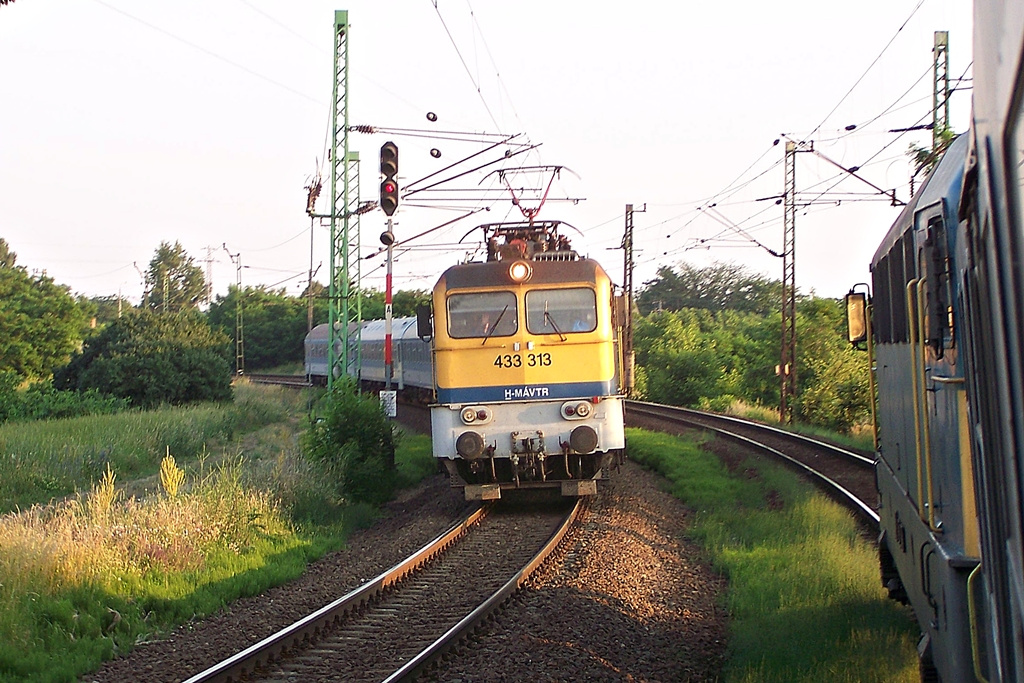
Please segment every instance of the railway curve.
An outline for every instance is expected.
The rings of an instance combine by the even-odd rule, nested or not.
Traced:
[[[829,443],[762,424],[739,418],[661,404],[630,401],[627,405],[627,425],[660,431],[681,432],[694,429],[711,431],[744,447],[778,460],[799,471],[825,492],[850,510],[874,533],[878,531],[877,494],[874,471],[874,460],[870,456],[844,449]]]

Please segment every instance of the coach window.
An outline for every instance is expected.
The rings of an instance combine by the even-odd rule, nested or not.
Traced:
[[[477,292],[479,293],[454,294],[448,297],[448,325],[449,335],[453,338],[468,338],[494,336],[500,337],[514,335],[518,330],[518,319],[516,297],[513,292]]]
[[[574,288],[573,289],[533,290],[527,292],[525,300],[527,324],[527,330],[532,334],[554,334],[595,331],[597,324],[596,293],[590,288]]]

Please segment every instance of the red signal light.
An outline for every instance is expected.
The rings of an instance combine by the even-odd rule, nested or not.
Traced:
[[[398,171],[398,147],[392,142],[388,142],[381,146],[380,155],[380,169],[384,179],[380,187],[380,205],[386,215],[390,217],[396,210],[399,202],[398,183],[396,178]]]

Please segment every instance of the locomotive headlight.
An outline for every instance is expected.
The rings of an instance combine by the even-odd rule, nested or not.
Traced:
[[[465,406],[460,412],[460,416],[463,423],[468,425],[474,423],[489,423],[492,418],[492,413],[488,408],[479,406]]]
[[[516,261],[509,266],[509,275],[513,282],[521,283],[529,279],[532,274],[532,268],[529,263],[522,261]]]
[[[569,420],[582,420],[591,416],[594,409],[590,402],[586,401],[571,401],[562,404],[560,409],[562,418]]]

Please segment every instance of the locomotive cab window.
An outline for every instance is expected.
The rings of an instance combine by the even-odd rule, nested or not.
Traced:
[[[476,292],[478,293],[454,294],[448,298],[448,325],[449,335],[453,338],[467,338],[496,336],[500,337],[514,335],[518,330],[518,317],[516,297],[513,292]]]
[[[596,293],[588,288],[573,288],[571,289],[535,290],[528,291],[525,298],[527,331],[532,334],[567,334],[595,331],[597,324]]]

